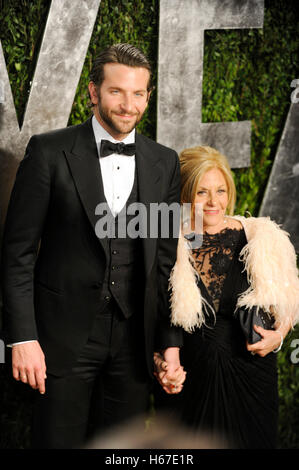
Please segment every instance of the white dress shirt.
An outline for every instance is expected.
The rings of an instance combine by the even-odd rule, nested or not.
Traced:
[[[98,150],[99,162],[101,169],[105,198],[114,217],[121,211],[128,199],[133,187],[135,174],[135,156],[130,156],[114,154],[104,157],[100,157],[100,148],[102,139],[109,140],[114,143],[120,142],[113,138],[100,124],[94,116],[92,118],[92,125]],[[135,128],[122,142],[126,144],[135,143]],[[22,344],[35,341],[35,339],[6,345],[10,347],[17,344]]]
[[[100,125],[95,116],[92,117],[92,125],[98,150],[100,164],[103,182],[104,192],[107,202],[114,217],[121,211],[128,199],[134,183],[135,169],[135,156],[130,156],[114,154],[104,157],[100,157],[100,152],[101,140],[108,140],[114,143],[120,143],[115,139]],[[135,128],[122,142],[125,144],[135,143]]]

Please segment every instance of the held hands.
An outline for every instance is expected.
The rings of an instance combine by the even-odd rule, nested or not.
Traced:
[[[24,383],[28,383],[33,389],[38,389],[41,394],[45,394],[45,389],[46,367],[44,354],[38,342],[39,341],[35,341],[26,343],[13,345],[12,350],[12,362],[13,376],[16,380],[20,380]]]
[[[169,348],[164,351],[164,357],[159,353],[154,353],[154,358],[155,370],[154,374],[162,387],[166,393],[171,394],[176,394],[181,392],[186,377],[186,373],[183,368],[180,364],[179,357],[179,348]]]
[[[246,343],[247,349],[250,353],[254,355],[256,354],[260,356],[260,357],[264,357],[271,352],[277,349],[282,343],[283,338],[282,333],[278,330],[266,330],[259,326],[255,325],[254,326],[255,331],[261,335],[261,340],[253,344]]]

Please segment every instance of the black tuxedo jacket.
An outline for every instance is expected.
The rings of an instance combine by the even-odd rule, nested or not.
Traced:
[[[95,214],[96,205],[105,200],[96,144],[90,119],[83,124],[34,136],[30,139],[25,156],[19,167],[8,210],[4,234],[2,263],[3,277],[4,329],[7,343],[38,339],[45,354],[48,372],[63,374],[73,364],[86,340],[96,314],[101,306],[101,288],[105,271],[108,240],[96,238],[95,226],[100,217]],[[176,257],[177,238],[164,239],[144,238],[142,242],[144,261],[144,311],[139,314],[144,315],[145,347],[148,370],[152,370],[152,354],[155,347],[177,346],[181,344],[181,332],[169,324],[168,278]],[[179,201],[180,178],[178,157],[175,152],[136,133],[136,161],[140,202],[148,207],[151,202],[172,204]]]

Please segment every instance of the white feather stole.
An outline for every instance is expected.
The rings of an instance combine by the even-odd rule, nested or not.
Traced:
[[[198,274],[193,265],[191,251],[189,250],[188,243],[180,233],[177,251],[177,259],[170,276],[169,285],[169,289],[171,289],[170,301],[171,305],[171,323],[176,326],[182,326],[187,332],[192,332],[195,327],[200,327],[205,321],[205,316],[204,312],[209,304],[201,295],[199,287],[197,285]]]
[[[250,286],[246,291],[239,296],[237,306],[251,307],[256,306],[273,315],[276,321],[282,324],[290,321],[293,326],[299,321],[299,281],[295,250],[289,239],[288,233],[284,231],[274,222],[267,217],[247,218],[240,216],[231,217],[240,221],[244,228],[248,243],[244,247],[240,254],[240,259],[244,264]],[[188,332],[192,332],[196,327],[200,328],[205,321],[205,312],[208,304],[202,296],[196,282],[198,275],[192,264],[192,255],[184,238],[180,236],[178,243],[177,260],[170,276],[169,285],[171,292],[171,324],[182,327]]]

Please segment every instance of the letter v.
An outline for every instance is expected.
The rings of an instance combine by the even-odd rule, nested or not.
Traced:
[[[25,148],[30,137],[35,134],[66,126],[67,124],[87,50],[101,0],[52,0],[41,47],[33,79],[22,128],[20,129],[18,122],[2,48],[0,40],[0,79],[2,94],[0,106],[0,169],[1,175],[0,182],[1,192],[0,197],[1,209],[1,219],[6,209],[8,199],[17,164],[23,156]]]

